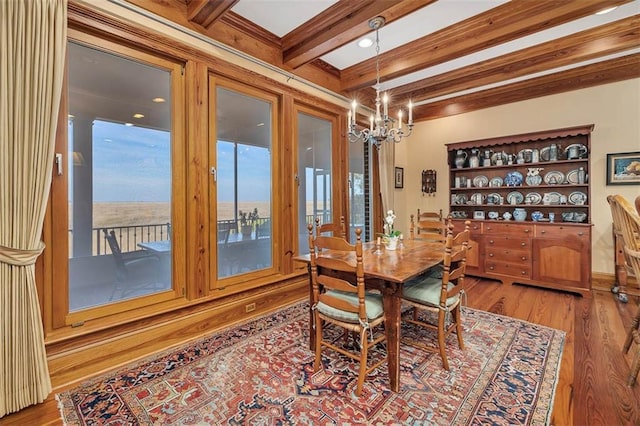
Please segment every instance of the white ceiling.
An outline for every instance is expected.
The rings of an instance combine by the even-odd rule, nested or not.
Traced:
[[[395,79],[381,82],[382,90],[391,89],[399,86],[506,54],[594,27],[613,22],[640,13],[640,1],[637,0],[619,7],[610,13],[599,15],[593,15],[580,19],[472,54],[465,56]],[[381,54],[404,44],[505,3],[508,0],[439,0],[416,12],[384,26],[379,32]],[[336,1],[314,0],[240,0],[231,10],[236,13],[280,37],[285,35],[334,3]],[[356,40],[320,58],[340,70],[375,56],[375,45],[368,48],[359,47]],[[580,66],[590,63],[630,54],[640,50],[636,49],[597,59],[587,62],[580,62],[561,69],[553,69],[537,74],[506,81],[490,86],[492,87]],[[462,93],[454,93],[441,98],[434,98],[422,103],[432,102],[445,98],[457,96]],[[464,93],[486,89],[488,87],[478,87]],[[370,36],[375,39],[373,31]]]

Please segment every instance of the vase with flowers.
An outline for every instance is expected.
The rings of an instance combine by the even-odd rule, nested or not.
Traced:
[[[398,230],[394,230],[394,223],[396,216],[393,210],[388,210],[385,219],[384,230],[384,234],[381,235],[384,245],[387,250],[396,250],[399,240],[403,234]]]
[[[254,208],[253,212],[244,212],[240,209],[238,213],[238,218],[240,223],[241,231],[243,238],[251,238],[251,235],[254,230],[255,225],[259,218],[258,209]]]

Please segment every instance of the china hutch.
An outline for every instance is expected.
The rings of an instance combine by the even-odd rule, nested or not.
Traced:
[[[447,144],[450,191],[450,214],[457,230],[462,230],[465,220],[471,220],[471,248],[467,261],[467,274],[499,280],[505,283],[522,283],[573,292],[589,297],[591,288],[591,224],[589,171],[590,167],[590,136],[594,125],[582,126]]]

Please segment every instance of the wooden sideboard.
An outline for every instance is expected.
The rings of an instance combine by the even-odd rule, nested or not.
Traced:
[[[516,222],[481,221],[473,220],[471,224],[471,237],[470,250],[467,259],[467,274],[498,280],[508,284],[519,283],[578,293],[584,296],[590,296],[591,286],[591,225],[579,224]],[[455,233],[464,229],[464,220],[453,220]]]
[[[458,231],[462,229],[464,221],[471,219],[471,248],[467,261],[467,274],[501,280],[506,283],[521,283],[591,295],[591,239],[590,138],[594,125],[580,126],[447,144],[449,171],[450,214]]]

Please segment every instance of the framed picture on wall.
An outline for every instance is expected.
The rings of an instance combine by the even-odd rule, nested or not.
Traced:
[[[400,167],[395,167],[395,188],[403,189],[404,172],[404,169]]]
[[[607,185],[625,185],[640,184],[640,152],[630,152],[626,153],[615,153],[607,154],[607,165],[606,169],[607,177]]]

